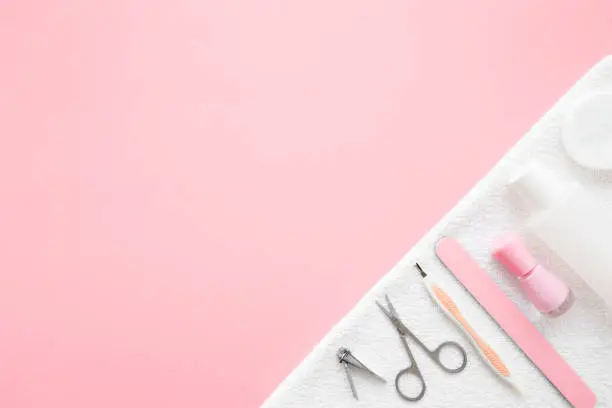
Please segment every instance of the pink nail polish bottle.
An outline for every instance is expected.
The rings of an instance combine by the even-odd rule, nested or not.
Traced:
[[[530,300],[540,312],[552,317],[560,316],[572,307],[574,299],[574,295],[570,288],[560,279],[537,262],[525,247],[520,237],[516,235],[511,235],[502,239],[493,252],[494,257],[508,269],[518,278],[520,286]]]

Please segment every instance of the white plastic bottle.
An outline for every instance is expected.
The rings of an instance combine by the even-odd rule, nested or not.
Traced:
[[[533,232],[568,264],[597,293],[607,302],[608,306],[612,306],[612,212],[586,190],[576,181],[565,182],[549,169],[537,163],[532,163],[522,173],[510,182],[511,189],[518,195],[530,214],[528,223]]]

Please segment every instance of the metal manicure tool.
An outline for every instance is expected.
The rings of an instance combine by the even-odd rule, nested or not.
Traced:
[[[446,372],[451,374],[460,372],[467,366],[467,356],[465,351],[458,343],[451,341],[446,341],[442,343],[436,348],[431,350],[425,346],[423,342],[402,323],[395,309],[388,296],[385,297],[388,309],[383,306],[377,301],[376,303],[397,330],[403,345],[408,355],[410,362],[410,366],[400,371],[397,375],[395,381],[396,392],[404,399],[408,401],[418,401],[423,398],[426,390],[426,385],[424,379],[408,343],[406,338],[409,337],[420,347],[421,347],[433,362]],[[399,385],[400,379],[404,376],[415,376],[421,384],[420,392],[414,396],[408,395],[403,392]],[[456,349],[460,354],[462,359],[460,364],[455,367],[451,367],[444,364],[440,358],[441,352],[445,349]]]
[[[353,395],[356,400],[358,397],[352,377],[350,367],[355,367],[364,371],[381,381],[386,383],[386,380],[372,371],[354,356],[347,348],[342,347],[337,351],[337,356],[339,361],[344,367],[349,384]]]

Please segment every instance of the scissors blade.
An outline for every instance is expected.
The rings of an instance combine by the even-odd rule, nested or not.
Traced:
[[[376,304],[387,317],[390,320],[394,323],[394,318],[393,314],[384,307],[379,301],[375,301]]]
[[[388,305],[390,312],[396,317],[398,316],[397,312],[388,295],[385,295],[385,299]]]
[[[401,335],[405,335],[410,334],[410,332],[407,327],[403,324],[399,318],[395,309],[388,296],[385,294],[385,298],[388,304],[389,310],[386,309],[380,302],[376,301],[376,303],[381,310],[387,317],[397,329]]]

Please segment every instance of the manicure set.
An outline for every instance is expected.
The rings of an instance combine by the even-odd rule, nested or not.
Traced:
[[[529,232],[553,254],[561,260],[606,302],[612,302],[612,251],[610,247],[612,231],[612,210],[581,186],[578,181],[557,173],[541,162],[528,163],[508,181],[506,191],[502,192],[509,207],[516,208]],[[492,318],[507,337],[521,350],[531,363],[572,406],[578,408],[592,408],[597,402],[597,397],[572,366],[557,352],[553,346],[461,243],[459,238],[440,236],[432,251],[440,262],[438,268],[454,277],[472,297],[474,302]],[[510,230],[507,235],[499,237],[490,252],[490,257],[507,271],[507,276],[514,278],[523,294],[544,317],[553,318],[566,314],[579,299],[571,288],[555,272],[549,261],[531,253],[528,239]],[[383,302],[381,298],[374,303],[391,324],[390,330],[396,330],[409,365],[398,371],[394,380],[395,390],[399,397],[408,402],[416,402],[426,398],[427,382],[421,369],[423,354],[436,366],[449,375],[459,375],[470,367],[466,350],[457,342],[445,341],[432,349],[410,328],[410,316],[402,316],[386,294]],[[580,165],[597,171],[612,168],[612,155],[601,154],[612,149],[612,93],[584,100],[567,121],[567,132],[562,139],[567,155]],[[471,316],[450,296],[450,292],[418,263],[413,268],[421,275],[423,285],[434,303],[454,324],[494,375],[520,396],[521,388],[515,380],[511,366],[487,339],[475,330]],[[381,381],[386,381],[360,361],[345,347],[336,354],[343,365],[354,399],[358,397],[349,367],[357,367]],[[416,391],[408,391],[401,385],[405,377],[412,377],[418,383]],[[453,365],[448,363],[440,356],[447,351],[459,356]],[[608,111],[609,115],[601,119],[592,112]],[[416,346],[423,352],[416,357],[413,351]],[[579,127],[576,122],[596,121]],[[590,129],[588,136],[581,132],[583,128]]]

